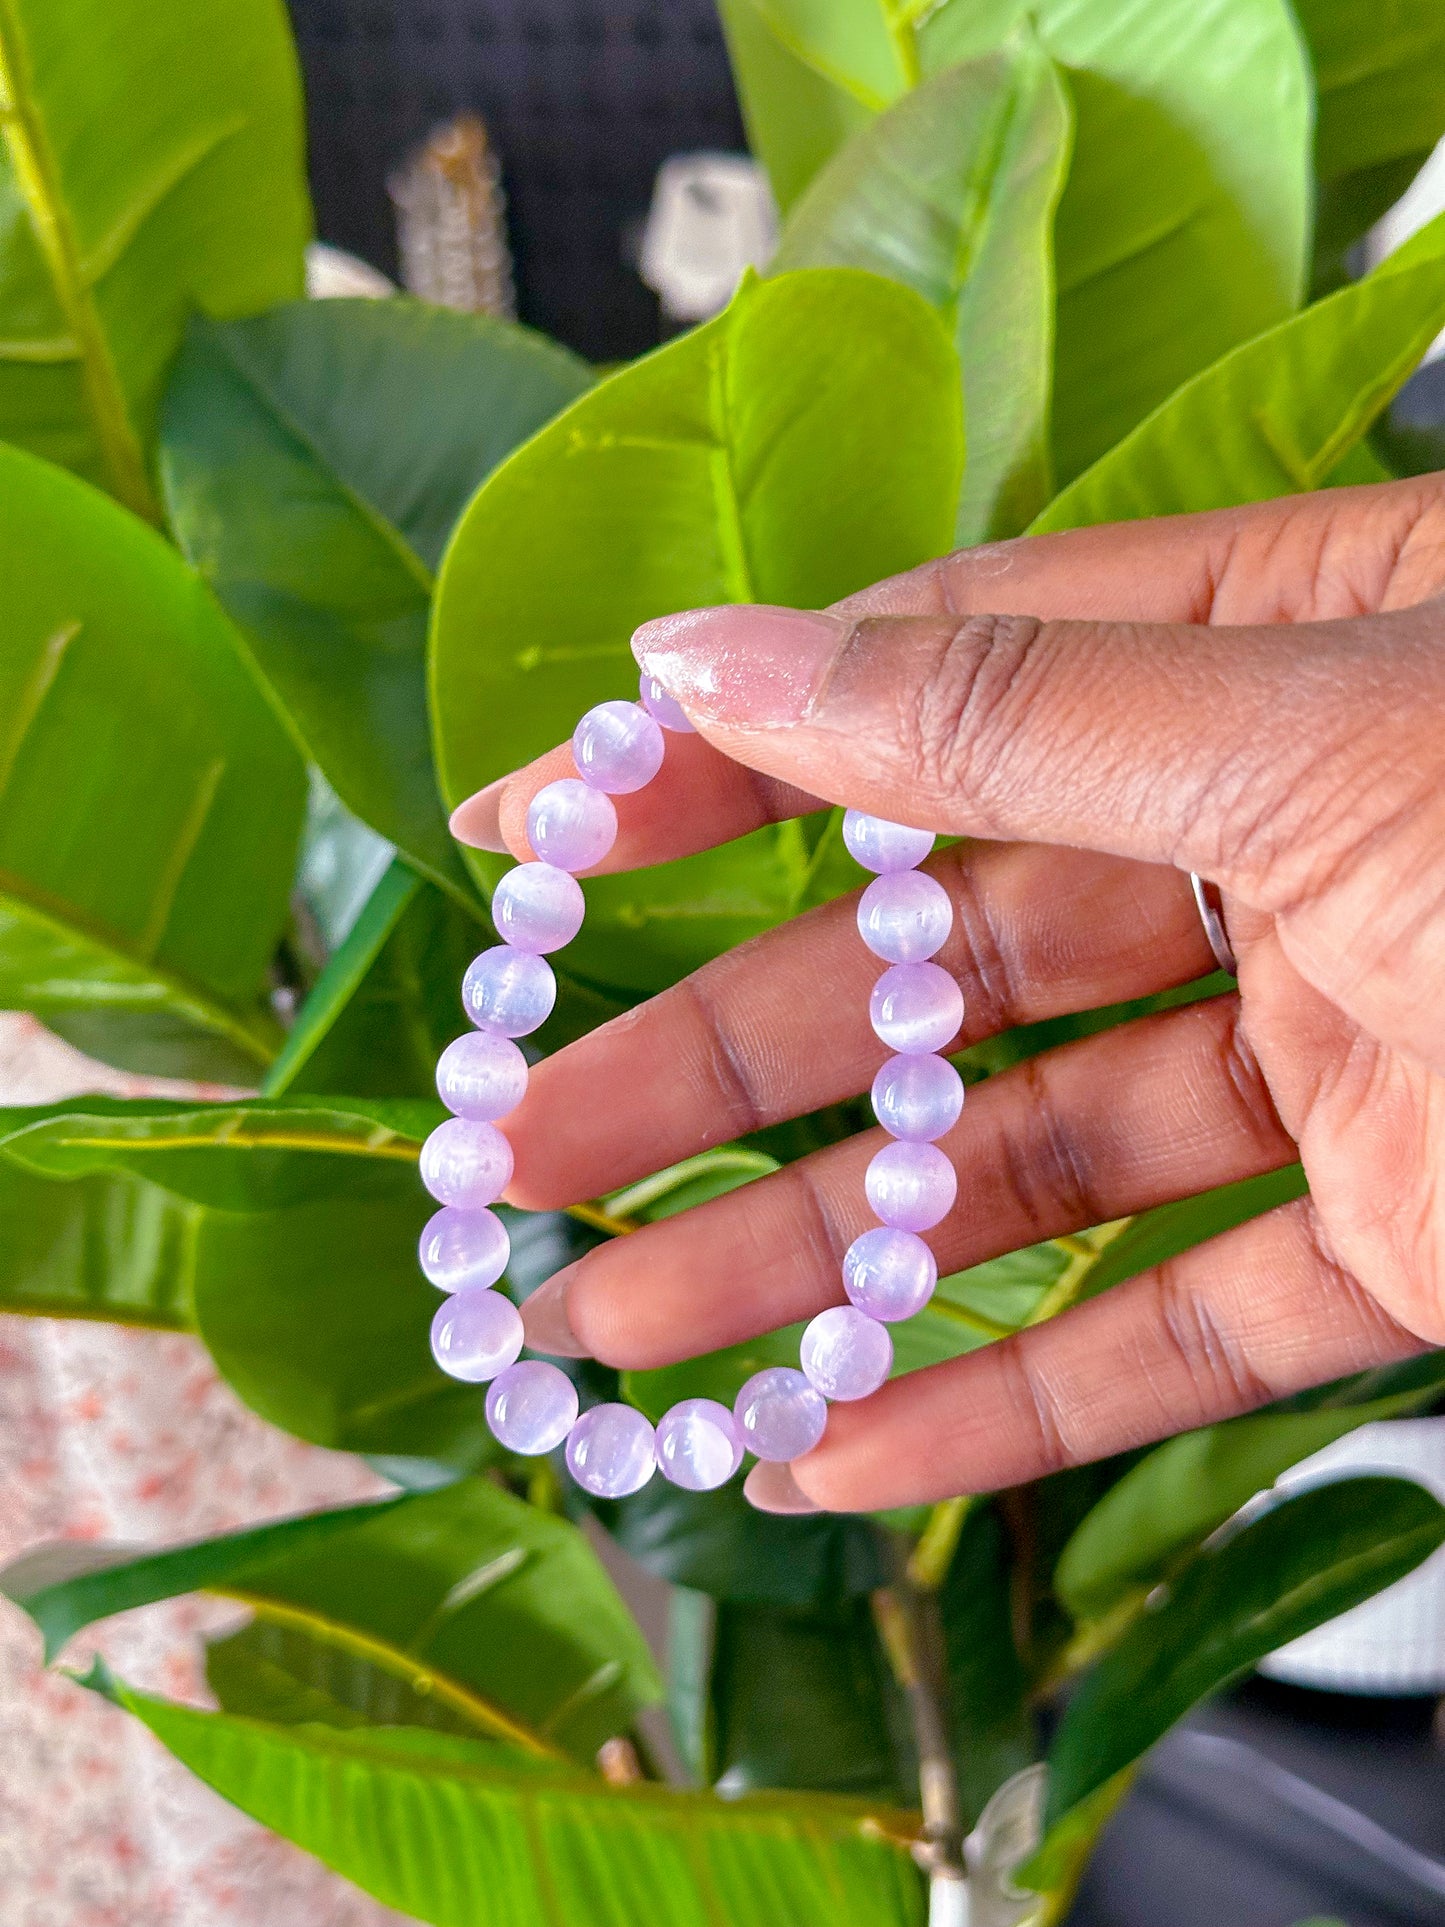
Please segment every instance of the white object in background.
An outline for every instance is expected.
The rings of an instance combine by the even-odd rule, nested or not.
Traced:
[[[1040,1844],[1048,1770],[1042,1762],[1020,1770],[994,1792],[964,1844],[968,1871],[966,1927],[1020,1927],[1039,1906],[1039,1895],[1014,1887],[1011,1876]]]
[[[659,295],[665,315],[678,322],[705,321],[725,307],[747,267],[763,268],[774,253],[777,239],[777,215],[766,177],[756,162],[742,155],[702,152],[669,158],[659,169],[641,246],[639,269],[643,281]]]
[[[1445,209],[1445,139],[1435,148],[1403,196],[1375,225],[1364,238],[1365,265],[1372,269]],[[1441,332],[1423,358],[1427,364],[1445,355],[1445,332]]]
[[[386,298],[398,292],[394,284],[381,272],[359,257],[324,243],[314,243],[306,249],[305,262],[306,295],[312,299],[347,298]]]

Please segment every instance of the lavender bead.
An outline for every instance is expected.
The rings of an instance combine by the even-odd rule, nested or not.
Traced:
[[[616,810],[608,795],[577,778],[563,778],[546,785],[532,800],[527,813],[527,834],[532,848],[539,859],[571,872],[589,870],[605,857],[615,842],[617,831]]]
[[[602,1498],[622,1498],[642,1488],[652,1476],[656,1465],[653,1428],[639,1410],[619,1402],[594,1406],[577,1420],[567,1440],[566,1463],[574,1479],[585,1491]]]
[[[567,871],[545,862],[526,862],[505,874],[495,888],[491,902],[492,919],[505,944],[524,952],[538,954],[555,951],[571,941],[581,927],[585,912],[585,901],[581,887]]]
[[[929,1302],[937,1282],[937,1263],[928,1247],[912,1232],[879,1226],[858,1236],[843,1257],[844,1288],[852,1304],[873,1319],[892,1323],[913,1316]]]
[[[524,1097],[528,1078],[527,1062],[518,1046],[509,1038],[487,1031],[474,1030],[454,1040],[443,1052],[438,1063],[436,1082],[441,1101],[457,1116],[480,1122],[491,1122],[508,1114]]]
[[[768,1367],[751,1376],[738,1393],[733,1412],[746,1446],[762,1460],[787,1462],[813,1448],[822,1437],[828,1412],[823,1397],[810,1385],[802,1372],[788,1367]]]
[[[893,1346],[885,1327],[851,1305],[831,1307],[818,1315],[806,1326],[799,1348],[803,1374],[817,1391],[832,1400],[848,1401],[868,1396],[884,1382],[892,1366]]]
[[[451,1118],[435,1128],[425,1141],[420,1152],[420,1173],[425,1187],[441,1204],[476,1210],[490,1204],[500,1196],[513,1174],[513,1154],[507,1139],[490,1123]]]
[[[952,926],[953,908],[946,891],[934,878],[918,871],[904,871],[877,877],[864,891],[858,906],[857,921],[862,940],[873,953],[891,964],[919,963],[932,957],[946,941]]]
[[[649,714],[666,730],[676,733],[697,733],[679,704],[666,691],[657,679],[644,675],[640,682],[640,701]]]
[[[419,1244],[419,1267],[430,1282],[449,1295],[470,1287],[484,1288],[495,1283],[504,1274],[510,1255],[510,1237],[503,1222],[489,1209],[468,1210],[449,1205],[433,1215],[422,1232]]]
[[[897,1055],[886,1061],[875,1077],[871,1093],[874,1112],[880,1124],[896,1138],[912,1142],[930,1142],[946,1134],[960,1117],[965,1094],[961,1076],[945,1059],[932,1054]]]
[[[499,944],[475,957],[463,978],[462,1001],[469,1017],[479,1028],[511,1039],[535,1031],[551,1013],[556,997],[556,981],[551,968],[542,957]]]
[[[896,964],[884,972],[876,982],[870,1000],[870,1019],[876,1035],[895,1051],[909,1055],[936,1052],[952,1041],[962,1024],[964,1009],[962,991],[953,978],[936,963]]]
[[[471,1383],[490,1381],[517,1359],[524,1341],[522,1319],[515,1305],[495,1290],[472,1288],[447,1299],[435,1315],[431,1328],[431,1349],[438,1365],[451,1377]]]
[[[917,1233],[937,1225],[954,1205],[958,1180],[949,1159],[932,1144],[893,1142],[884,1147],[872,1158],[865,1174],[865,1192],[871,1208],[884,1225]]]
[[[708,1398],[691,1398],[674,1405],[657,1424],[656,1453],[662,1474],[675,1485],[690,1491],[712,1490],[724,1484],[738,1470],[744,1451],[742,1437],[733,1416],[724,1405]]]
[[[485,1401],[486,1420],[494,1436],[508,1449],[522,1455],[538,1455],[554,1450],[568,1435],[578,1416],[578,1397],[571,1380],[557,1367],[542,1360],[528,1359],[510,1365],[493,1380]]]
[[[880,874],[889,874],[915,868],[933,849],[934,833],[901,825],[854,810],[847,810],[841,827],[845,845],[858,863],[864,868]]]
[[[581,718],[572,736],[573,756],[582,779],[592,788],[611,794],[628,794],[642,789],[659,771],[666,751],[659,722],[640,704],[613,699],[596,706]]]

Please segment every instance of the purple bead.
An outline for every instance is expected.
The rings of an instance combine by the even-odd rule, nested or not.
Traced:
[[[536,1455],[551,1451],[567,1437],[578,1416],[578,1397],[570,1378],[556,1366],[542,1360],[528,1359],[510,1365],[493,1380],[485,1401],[486,1420],[494,1436],[509,1450],[522,1455]]]
[[[437,1312],[431,1325],[431,1348],[437,1363],[449,1376],[474,1384],[491,1380],[518,1358],[525,1338],[520,1314],[511,1301],[492,1289],[469,1289],[447,1299]]]
[[[917,1233],[937,1225],[953,1207],[957,1190],[957,1176],[947,1157],[933,1144],[893,1142],[881,1149],[870,1162],[865,1175],[865,1190],[870,1207],[884,1225]]]
[[[437,1066],[437,1089],[443,1103],[457,1116],[480,1122],[492,1122],[513,1110],[525,1094],[528,1077],[527,1061],[512,1039],[487,1031],[473,1030],[454,1040],[443,1052]]]
[[[681,734],[697,732],[680,706],[655,678],[643,674],[640,683],[640,701],[649,714],[666,730]]]
[[[451,1118],[436,1127],[421,1146],[420,1171],[424,1186],[441,1204],[476,1210],[498,1199],[513,1175],[513,1153],[507,1139],[490,1123]]]
[[[811,1450],[820,1441],[826,1425],[827,1407],[823,1397],[810,1385],[802,1372],[788,1367],[768,1367],[751,1376],[738,1393],[733,1412],[746,1446],[759,1458],[776,1462],[787,1462]]]
[[[849,1247],[843,1259],[844,1287],[851,1302],[871,1318],[891,1323],[913,1316],[929,1302],[937,1282],[937,1263],[927,1245],[913,1233],[881,1226],[861,1234]]]
[[[590,870],[612,849],[617,833],[616,810],[608,795],[577,778],[563,778],[546,785],[532,800],[527,813],[527,833],[532,848],[539,859],[570,872]]]
[[[879,874],[890,874],[915,868],[930,854],[934,843],[934,832],[909,827],[849,809],[845,813],[842,830],[845,845],[856,861],[864,868]]]
[[[813,1387],[827,1399],[847,1401],[865,1397],[878,1389],[887,1377],[893,1362],[893,1344],[884,1326],[851,1305],[831,1307],[816,1316],[806,1327],[799,1346],[802,1370]]]
[[[945,942],[952,927],[953,909],[946,891],[934,878],[919,871],[903,871],[877,877],[863,892],[857,911],[858,930],[869,950],[889,963],[919,963],[933,956]]]
[[[964,1011],[963,993],[954,979],[941,967],[931,962],[893,965],[878,978],[870,998],[870,1020],[877,1036],[894,1051],[912,1055],[939,1051],[954,1039],[962,1023]]]
[[[552,952],[571,942],[581,927],[585,912],[585,897],[575,878],[565,870],[543,862],[527,862],[506,873],[495,888],[491,902],[492,919],[503,942],[521,951],[536,954]]]
[[[665,753],[664,737],[658,723],[641,704],[612,699],[591,709],[579,720],[572,737],[573,756],[581,777],[590,787],[611,794],[628,794],[642,789],[659,772]]]
[[[708,1398],[690,1398],[672,1406],[657,1425],[655,1450],[661,1471],[673,1484],[690,1491],[712,1490],[724,1484],[738,1469],[744,1453],[742,1436],[733,1416],[724,1405]]]
[[[641,1412],[623,1403],[605,1403],[592,1407],[577,1420],[568,1437],[565,1461],[575,1481],[587,1492],[602,1498],[621,1498],[641,1489],[652,1476],[656,1466],[653,1428]]]
[[[966,1091],[959,1073],[944,1059],[932,1054],[897,1055],[886,1061],[874,1078],[871,1095],[877,1121],[894,1137],[913,1142],[930,1142],[946,1134],[960,1117]]]
[[[556,980],[550,966],[539,956],[499,944],[478,955],[469,966],[462,983],[462,1002],[470,1018],[480,1029],[511,1038],[534,1032],[549,1016],[556,1000]]]
[[[497,1282],[505,1271],[510,1255],[510,1237],[503,1222],[489,1209],[468,1210],[449,1205],[433,1215],[422,1232],[418,1247],[421,1271],[435,1287],[450,1294],[471,1287],[484,1288]]]

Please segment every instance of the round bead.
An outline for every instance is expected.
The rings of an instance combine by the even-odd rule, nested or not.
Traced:
[[[419,1266],[429,1282],[450,1295],[469,1287],[485,1288],[497,1282],[505,1271],[510,1255],[510,1237],[501,1219],[488,1209],[467,1210],[449,1205],[433,1215],[422,1232],[419,1244]]]
[[[665,729],[677,733],[697,733],[679,704],[666,691],[657,679],[644,675],[640,682],[640,701],[649,714]]]
[[[607,1403],[592,1407],[579,1418],[568,1436],[565,1461],[574,1479],[587,1492],[602,1498],[622,1498],[644,1487],[655,1471],[654,1430],[642,1413],[627,1404]]]
[[[425,1187],[440,1203],[475,1210],[490,1204],[500,1196],[513,1174],[513,1155],[509,1142],[491,1123],[451,1118],[435,1128],[424,1142],[420,1155],[420,1172]]]
[[[474,1384],[491,1380],[518,1358],[525,1338],[521,1317],[514,1303],[494,1290],[473,1287],[448,1298],[436,1314],[431,1325],[431,1348],[437,1363],[449,1376]]]
[[[952,927],[953,909],[947,893],[937,880],[919,871],[903,871],[877,877],[862,893],[857,912],[858,928],[865,944],[874,954],[891,963],[918,963],[932,957],[943,945]]]
[[[479,1028],[511,1039],[535,1031],[549,1016],[556,1000],[556,980],[551,968],[542,957],[499,944],[480,954],[469,966],[462,984],[462,1002],[470,1018]]]
[[[491,896],[491,915],[496,928],[505,943],[523,952],[541,954],[557,950],[571,941],[581,927],[585,912],[585,899],[580,885],[570,873],[549,863],[529,861],[504,874]]]
[[[928,1304],[937,1283],[937,1263],[927,1245],[913,1232],[878,1226],[860,1235],[850,1246],[843,1259],[843,1282],[849,1301],[872,1319],[892,1323],[912,1316]]]
[[[459,1037],[445,1048],[438,1063],[436,1083],[441,1100],[455,1115],[478,1122],[491,1122],[508,1114],[521,1100],[527,1087],[528,1071],[526,1060],[518,1046],[508,1037],[477,1029]]]
[[[605,857],[615,842],[617,826],[616,810],[608,795],[577,778],[563,778],[546,785],[532,800],[527,813],[527,833],[532,849],[539,858],[561,869],[574,872],[591,869]]]
[[[786,1462],[811,1450],[822,1438],[828,1413],[823,1397],[808,1382],[802,1371],[787,1367],[767,1367],[751,1376],[738,1393],[733,1412],[747,1448],[766,1461]]]
[[[889,874],[914,868],[924,860],[934,847],[934,833],[909,827],[853,810],[847,810],[841,827],[845,845],[856,861],[864,868],[879,874]]]
[[[555,1449],[568,1435],[579,1413],[576,1389],[563,1370],[542,1360],[528,1359],[510,1365],[493,1380],[485,1401],[486,1419],[493,1434],[507,1449],[522,1455],[538,1455]]]
[[[615,699],[598,705],[582,716],[572,736],[573,756],[582,779],[592,788],[611,794],[627,794],[640,790],[659,772],[666,748],[658,721],[640,704]]]
[[[952,1041],[962,1024],[964,1009],[962,991],[954,979],[936,963],[896,964],[884,972],[875,984],[870,1001],[870,1019],[876,1035],[894,1051],[912,1055],[939,1051]]]
[[[806,1326],[799,1349],[802,1370],[813,1387],[827,1399],[847,1401],[869,1396],[885,1381],[893,1363],[892,1342],[884,1326],[851,1305],[831,1307],[818,1315]]]
[[[721,1404],[708,1398],[690,1398],[671,1407],[656,1426],[656,1454],[661,1472],[675,1485],[690,1491],[711,1490],[724,1484],[740,1466],[744,1449],[741,1433],[732,1414]]]
[[[865,1190],[870,1207],[884,1225],[917,1233],[937,1225],[953,1207],[957,1190],[957,1176],[947,1157],[933,1144],[892,1142],[879,1151],[870,1162],[865,1173]]]
[[[914,1142],[930,1142],[946,1134],[957,1121],[963,1108],[965,1089],[959,1073],[944,1059],[933,1054],[897,1055],[886,1061],[874,1078],[871,1095],[874,1112],[880,1124],[896,1138]]]

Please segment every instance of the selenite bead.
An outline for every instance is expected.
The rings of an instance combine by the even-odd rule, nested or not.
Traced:
[[[865,1191],[870,1207],[885,1226],[917,1233],[937,1225],[953,1207],[957,1190],[957,1176],[947,1157],[933,1144],[892,1142],[879,1151],[870,1162],[865,1173]]]
[[[883,1226],[867,1231],[854,1240],[843,1257],[844,1288],[852,1304],[873,1319],[891,1323],[913,1316],[929,1302],[937,1283],[937,1264],[930,1249],[915,1233]]]
[[[945,1059],[933,1054],[897,1055],[887,1060],[874,1078],[871,1093],[873,1109],[879,1123],[895,1138],[916,1142],[930,1142],[947,1133],[959,1119],[966,1093],[959,1073]]]
[[[506,1227],[498,1216],[487,1208],[473,1210],[448,1205],[432,1216],[423,1230],[419,1243],[420,1270],[435,1287],[450,1294],[471,1287],[484,1288],[493,1284],[504,1274],[510,1255],[510,1239]]]
[[[592,868],[610,852],[617,835],[616,809],[608,795],[578,778],[561,778],[543,787],[530,802],[526,822],[528,839],[536,856],[561,869],[575,872]]]
[[[957,1035],[964,1016],[963,992],[948,972],[932,962],[893,965],[878,978],[870,999],[870,1021],[877,1036],[894,1051],[911,1055],[940,1051]]]
[[[803,1372],[813,1387],[827,1399],[847,1401],[868,1396],[885,1381],[893,1363],[893,1344],[884,1326],[851,1305],[830,1307],[815,1317],[806,1327],[800,1343],[800,1360]]]
[[[841,827],[845,845],[856,861],[864,868],[879,874],[889,874],[914,868],[931,852],[935,840],[933,832],[916,829],[853,810],[847,810]]]
[[[640,701],[649,714],[666,730],[678,733],[697,733],[679,704],[666,691],[657,679],[643,675],[640,681]]]
[[[541,1360],[530,1359],[511,1364],[493,1380],[485,1399],[486,1420],[493,1434],[507,1449],[522,1455],[536,1455],[552,1451],[567,1437],[578,1416],[578,1397],[573,1383],[559,1367]]]
[[[513,1110],[525,1094],[529,1070],[523,1053],[511,1039],[490,1031],[472,1030],[447,1045],[438,1062],[436,1078],[438,1094],[446,1107],[457,1116],[480,1122],[492,1122]]]
[[[932,877],[914,870],[878,876],[864,891],[857,910],[858,929],[867,948],[888,963],[918,963],[932,957],[946,941],[953,922],[953,907],[945,889]]]
[[[556,979],[544,958],[503,944],[485,950],[469,966],[462,983],[462,1002],[467,1013],[477,1028],[512,1038],[534,1032],[551,1013],[556,997]]]
[[[738,1393],[733,1412],[747,1448],[762,1460],[786,1462],[808,1451],[820,1441],[826,1425],[828,1407],[800,1370],[782,1366],[765,1368],[750,1377]]]
[[[678,1402],[666,1412],[656,1428],[656,1454],[662,1474],[675,1485],[690,1491],[712,1490],[724,1484],[738,1470],[744,1451],[742,1437],[733,1415],[719,1402],[706,1398],[692,1398]]]
[[[447,1299],[435,1315],[431,1328],[431,1348],[436,1362],[449,1376],[471,1383],[487,1382],[517,1360],[525,1338],[520,1313],[511,1301],[493,1289],[469,1288]]]
[[[611,794],[628,794],[640,790],[659,772],[665,753],[664,739],[658,721],[640,704],[615,699],[593,707],[579,720],[572,737],[572,750],[580,776],[590,787]]]
[[[492,1123],[450,1118],[435,1128],[424,1142],[420,1155],[420,1172],[425,1187],[441,1204],[476,1209],[491,1204],[501,1195],[513,1173],[513,1154],[509,1142]]]
[[[575,1422],[567,1441],[566,1464],[574,1479],[585,1491],[602,1498],[621,1498],[641,1489],[652,1476],[656,1465],[653,1428],[641,1412],[624,1403],[605,1403],[592,1407]]]
[[[507,872],[496,886],[491,901],[492,920],[505,943],[521,951],[536,954],[552,952],[571,942],[581,927],[585,912],[585,899],[580,885],[569,872],[546,862],[527,862]]]

